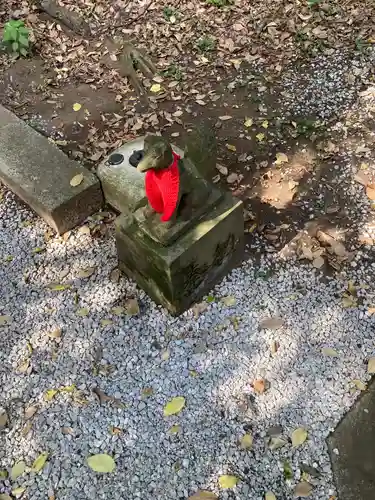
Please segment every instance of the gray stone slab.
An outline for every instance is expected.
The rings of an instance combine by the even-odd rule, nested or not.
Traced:
[[[327,441],[330,453],[339,500],[375,500],[375,382],[373,381],[366,392],[360,397],[353,407],[343,419]]]
[[[98,211],[102,207],[103,199],[100,183],[96,176],[78,163],[71,160],[50,141],[30,127],[23,121],[0,105],[0,180],[25,202],[54,229],[61,234],[73,228],[90,215]],[[77,174],[83,174],[84,178],[79,186],[74,187],[70,186],[70,180]]]
[[[193,228],[168,247],[164,246],[150,238],[138,224],[134,214],[124,214],[116,220],[116,239],[120,270],[136,281],[156,303],[163,305],[173,315],[179,315],[210,291],[230,270],[242,261],[244,249],[244,227],[242,202],[233,198],[228,192],[219,204],[205,215]]]

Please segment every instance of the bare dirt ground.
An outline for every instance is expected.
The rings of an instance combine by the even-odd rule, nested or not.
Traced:
[[[192,124],[206,120],[216,127],[219,144],[218,174],[216,179],[244,200],[247,208],[247,229],[253,250],[279,251],[306,223],[313,240],[308,244],[323,244],[316,239],[316,229],[335,228],[335,237],[345,233],[345,240],[358,249],[363,243],[372,244],[371,234],[360,235],[357,222],[361,215],[354,207],[350,187],[356,171],[348,173],[348,158],[358,172],[362,184],[372,186],[371,159],[374,140],[373,45],[375,41],[372,20],[375,14],[375,7],[371,1],[330,2],[321,0],[280,1],[209,0],[141,2],[128,0],[90,2],[86,0],[59,2],[80,15],[90,26],[91,36],[83,37],[71,31],[41,10],[34,1],[10,2],[0,9],[0,21],[4,22],[10,18],[22,18],[33,31],[33,55],[27,59],[13,60],[3,53],[0,74],[0,100],[35,128],[51,138],[66,152],[91,167],[124,141],[145,132],[161,131],[181,146]],[[108,35],[131,40],[153,58],[158,72],[153,81],[142,79],[150,100],[137,98],[127,79],[120,75],[118,59],[108,41]],[[336,270],[340,265],[334,257],[330,262]],[[79,111],[72,109],[75,103],[82,105]]]

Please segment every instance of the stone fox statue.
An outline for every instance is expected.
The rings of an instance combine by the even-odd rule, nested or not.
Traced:
[[[161,214],[161,222],[173,222],[179,218],[186,220],[193,214],[194,210],[204,206],[212,190],[211,182],[213,174],[212,167],[212,158],[206,158],[207,162],[202,164],[202,160],[212,148],[211,143],[204,147],[204,151],[198,151],[197,143],[193,137],[197,156],[197,163],[192,161],[193,159],[189,157],[189,146],[185,150],[185,155],[183,159],[173,151],[169,142],[161,136],[147,135],[144,141],[144,149],[137,167],[140,172],[145,172],[145,190],[149,205],[146,210],[146,215],[156,212]],[[210,141],[215,140],[213,134]]]

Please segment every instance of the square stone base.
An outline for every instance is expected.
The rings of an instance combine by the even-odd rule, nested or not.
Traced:
[[[199,221],[199,223],[168,247],[162,246],[150,238],[140,227],[132,214],[123,214],[116,220],[116,239],[120,270],[131,278],[157,303],[162,305],[173,315],[181,314],[210,291],[230,270],[242,261],[244,248],[244,226],[242,202],[235,199],[228,192],[221,202]]]

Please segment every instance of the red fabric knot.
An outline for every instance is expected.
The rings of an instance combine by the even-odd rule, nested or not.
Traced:
[[[177,206],[179,195],[180,175],[178,165],[178,161],[181,157],[172,151],[173,157],[173,162],[169,167],[159,170],[147,170],[145,177],[145,187],[146,195],[151,206],[156,212],[162,214],[161,219],[162,222],[166,222],[170,220]]]

